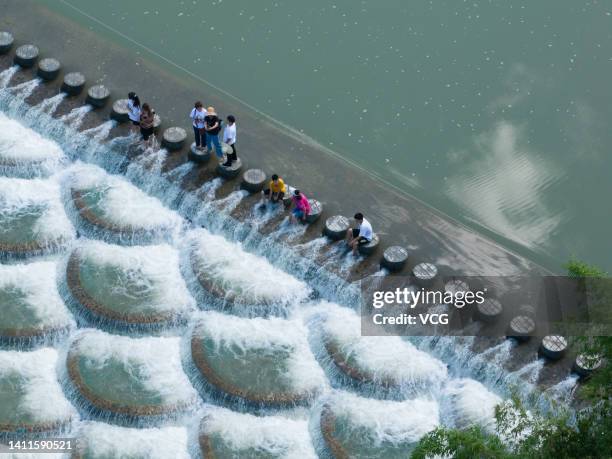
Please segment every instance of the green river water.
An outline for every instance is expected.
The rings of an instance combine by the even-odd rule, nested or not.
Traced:
[[[165,0],[40,0],[53,9],[154,60],[168,59],[293,128],[460,221],[489,230],[501,241],[518,243],[556,268],[572,255],[612,270],[612,179],[612,128],[612,2],[568,0],[521,1],[321,0],[300,1],[266,0],[169,1]],[[141,43],[159,56],[143,51]],[[184,101],[187,114],[193,101]]]

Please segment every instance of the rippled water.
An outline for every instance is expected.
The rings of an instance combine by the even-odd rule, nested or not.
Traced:
[[[313,249],[326,247],[316,241],[297,248],[280,241],[288,232],[285,223],[266,237],[257,232],[275,213],[258,214],[251,226],[232,219],[229,214],[245,195],[238,191],[223,199],[215,199],[219,178],[188,194],[172,187],[168,179],[189,172],[190,164],[163,175],[160,171],[165,151],[146,151],[126,167],[123,155],[132,138],[117,138],[105,144],[94,133],[107,131],[109,125],[79,135],[74,129],[87,107],[76,109],[70,117],[55,121],[48,114],[49,103],[28,109],[15,91],[0,91],[0,122],[16,127],[21,136],[0,129],[0,152],[15,160],[15,177],[0,176],[0,216],[14,233],[0,232],[4,258],[0,274],[0,358],[0,440],[25,428],[80,437],[86,457],[193,457],[213,452],[219,457],[263,457],[291,458],[328,457],[336,447],[356,457],[404,457],[419,437],[438,425],[491,425],[494,405],[507,396],[506,379],[523,376],[532,381],[542,365],[538,360],[509,375],[488,355],[477,366],[467,343],[451,339],[409,340],[360,337],[358,318],[353,310],[355,288],[342,279],[343,268],[335,275],[313,262]],[[13,233],[41,247],[34,253],[19,253]],[[329,251],[322,263],[342,261],[344,253]],[[576,380],[556,388],[564,399]],[[62,158],[42,167],[38,158]],[[527,392],[533,389],[529,382],[521,382]]]

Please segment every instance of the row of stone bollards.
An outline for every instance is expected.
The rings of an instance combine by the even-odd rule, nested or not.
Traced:
[[[533,309],[527,306],[519,309],[508,325],[507,337],[515,339],[520,343],[528,341],[537,332]],[[568,338],[558,335],[549,335],[542,338],[539,348],[539,355],[553,361],[564,357],[569,347]],[[472,315],[473,320],[487,324],[495,323],[503,314],[503,307],[499,300],[487,297],[484,302],[477,305]],[[404,269],[409,257],[408,250],[400,246],[392,246],[385,249],[381,261],[382,266],[392,272],[398,272]],[[323,234],[332,240],[342,240],[350,227],[350,219],[341,215],[335,215],[326,219]],[[249,169],[242,174],[241,188],[253,194],[260,192],[264,189],[267,179],[265,172],[260,169]],[[412,270],[412,274],[417,284],[425,288],[432,286],[438,275],[438,268],[433,263],[418,263]],[[577,356],[573,365],[573,371],[585,378],[602,365],[601,356],[581,353]],[[170,151],[180,150],[184,145],[188,134],[182,127],[169,127],[162,134],[162,146]],[[33,68],[39,57],[39,48],[31,44],[23,44],[16,49],[13,62],[23,68]],[[85,76],[79,72],[71,72],[64,75],[61,90],[70,96],[78,96],[86,86]],[[44,58],[38,62],[37,76],[46,81],[51,81],[57,78],[61,70],[61,63],[56,58]],[[105,85],[97,84],[88,88],[86,102],[96,108],[104,107],[110,98],[111,92]],[[120,123],[129,121],[127,98],[114,101],[110,117]],[[219,163],[216,170],[223,178],[232,179],[238,176],[242,167],[242,163],[239,159],[227,167]],[[206,164],[210,158],[210,152],[197,150],[193,143],[188,154],[188,159],[198,164]],[[9,53],[14,43],[14,37],[8,32],[0,31],[0,55]],[[380,244],[380,237],[375,233],[370,243],[359,246],[359,252],[363,255],[368,256],[374,253]],[[311,212],[307,219],[307,223],[313,223],[319,219],[323,210],[322,203],[310,198]],[[470,291],[467,283],[457,280],[451,280],[444,285],[445,291]],[[161,118],[156,113],[154,127],[157,132],[161,124]],[[285,204],[290,204],[290,193],[288,193]]]

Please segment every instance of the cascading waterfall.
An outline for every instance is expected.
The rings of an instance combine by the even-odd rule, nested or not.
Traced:
[[[58,120],[51,117],[63,99],[59,94],[30,108],[24,101],[39,84],[35,79],[0,93],[0,123],[20,123],[22,145],[0,128],[0,152],[25,171],[41,158],[28,145],[39,145],[46,158],[57,158],[44,174],[22,173],[17,179],[0,170],[0,217],[15,226],[8,237],[0,231],[0,242],[56,241],[56,249],[44,258],[0,264],[0,298],[19,298],[14,307],[23,313],[8,325],[0,322],[0,333],[30,321],[44,338],[49,324],[65,333],[57,340],[44,340],[34,346],[24,338],[0,344],[0,426],[9,421],[16,431],[29,423],[40,423],[44,432],[60,429],[84,439],[84,448],[99,454],[154,454],[147,444],[160,445],[172,437],[174,458],[209,452],[220,457],[261,452],[280,458],[309,458],[338,447],[353,457],[404,457],[420,436],[438,425],[492,425],[492,408],[506,396],[505,386],[526,379],[535,384],[542,364],[538,359],[512,374],[502,370],[513,346],[508,340],[478,355],[470,350],[473,340],[454,338],[364,338],[359,335],[358,287],[343,280],[354,264],[344,249],[321,238],[293,247],[289,243],[301,234],[285,221],[265,236],[258,230],[280,215],[280,210],[251,208],[251,219],[243,223],[230,215],[246,197],[241,190],[217,200],[221,179],[213,179],[195,191],[184,191],[179,183],[194,168],[190,163],[165,172],[166,150],[141,150],[130,135],[104,143],[116,123],[109,121],[83,132],[77,132],[92,106],[80,106]],[[567,401],[576,381],[571,378],[550,389],[550,395]],[[20,405],[2,403],[2,396],[12,392],[20,380]],[[9,82],[18,69],[11,67],[0,74],[0,88]],[[53,402],[34,419],[42,394]],[[112,446],[112,438],[125,438],[124,446]]]

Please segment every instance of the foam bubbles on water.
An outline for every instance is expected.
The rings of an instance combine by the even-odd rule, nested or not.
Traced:
[[[238,457],[246,457],[250,453],[258,452],[268,457],[287,459],[315,459],[317,456],[312,445],[308,429],[308,423],[304,420],[295,420],[278,416],[266,416],[260,417],[249,414],[241,414],[225,409],[212,407],[203,420],[201,434],[211,439],[210,444],[221,443],[224,449],[228,449]]]
[[[0,112],[0,170],[11,175],[29,175],[34,171],[46,175],[51,173],[66,159],[61,147],[55,142],[44,138],[37,133],[27,128],[17,121],[11,119]]]
[[[95,459],[127,457],[139,457],[151,459],[165,459],[169,458],[180,459],[189,459],[187,429],[179,427],[149,428],[145,429],[127,428],[94,422],[86,422],[81,426],[79,438],[83,445],[79,449],[84,457]]]

